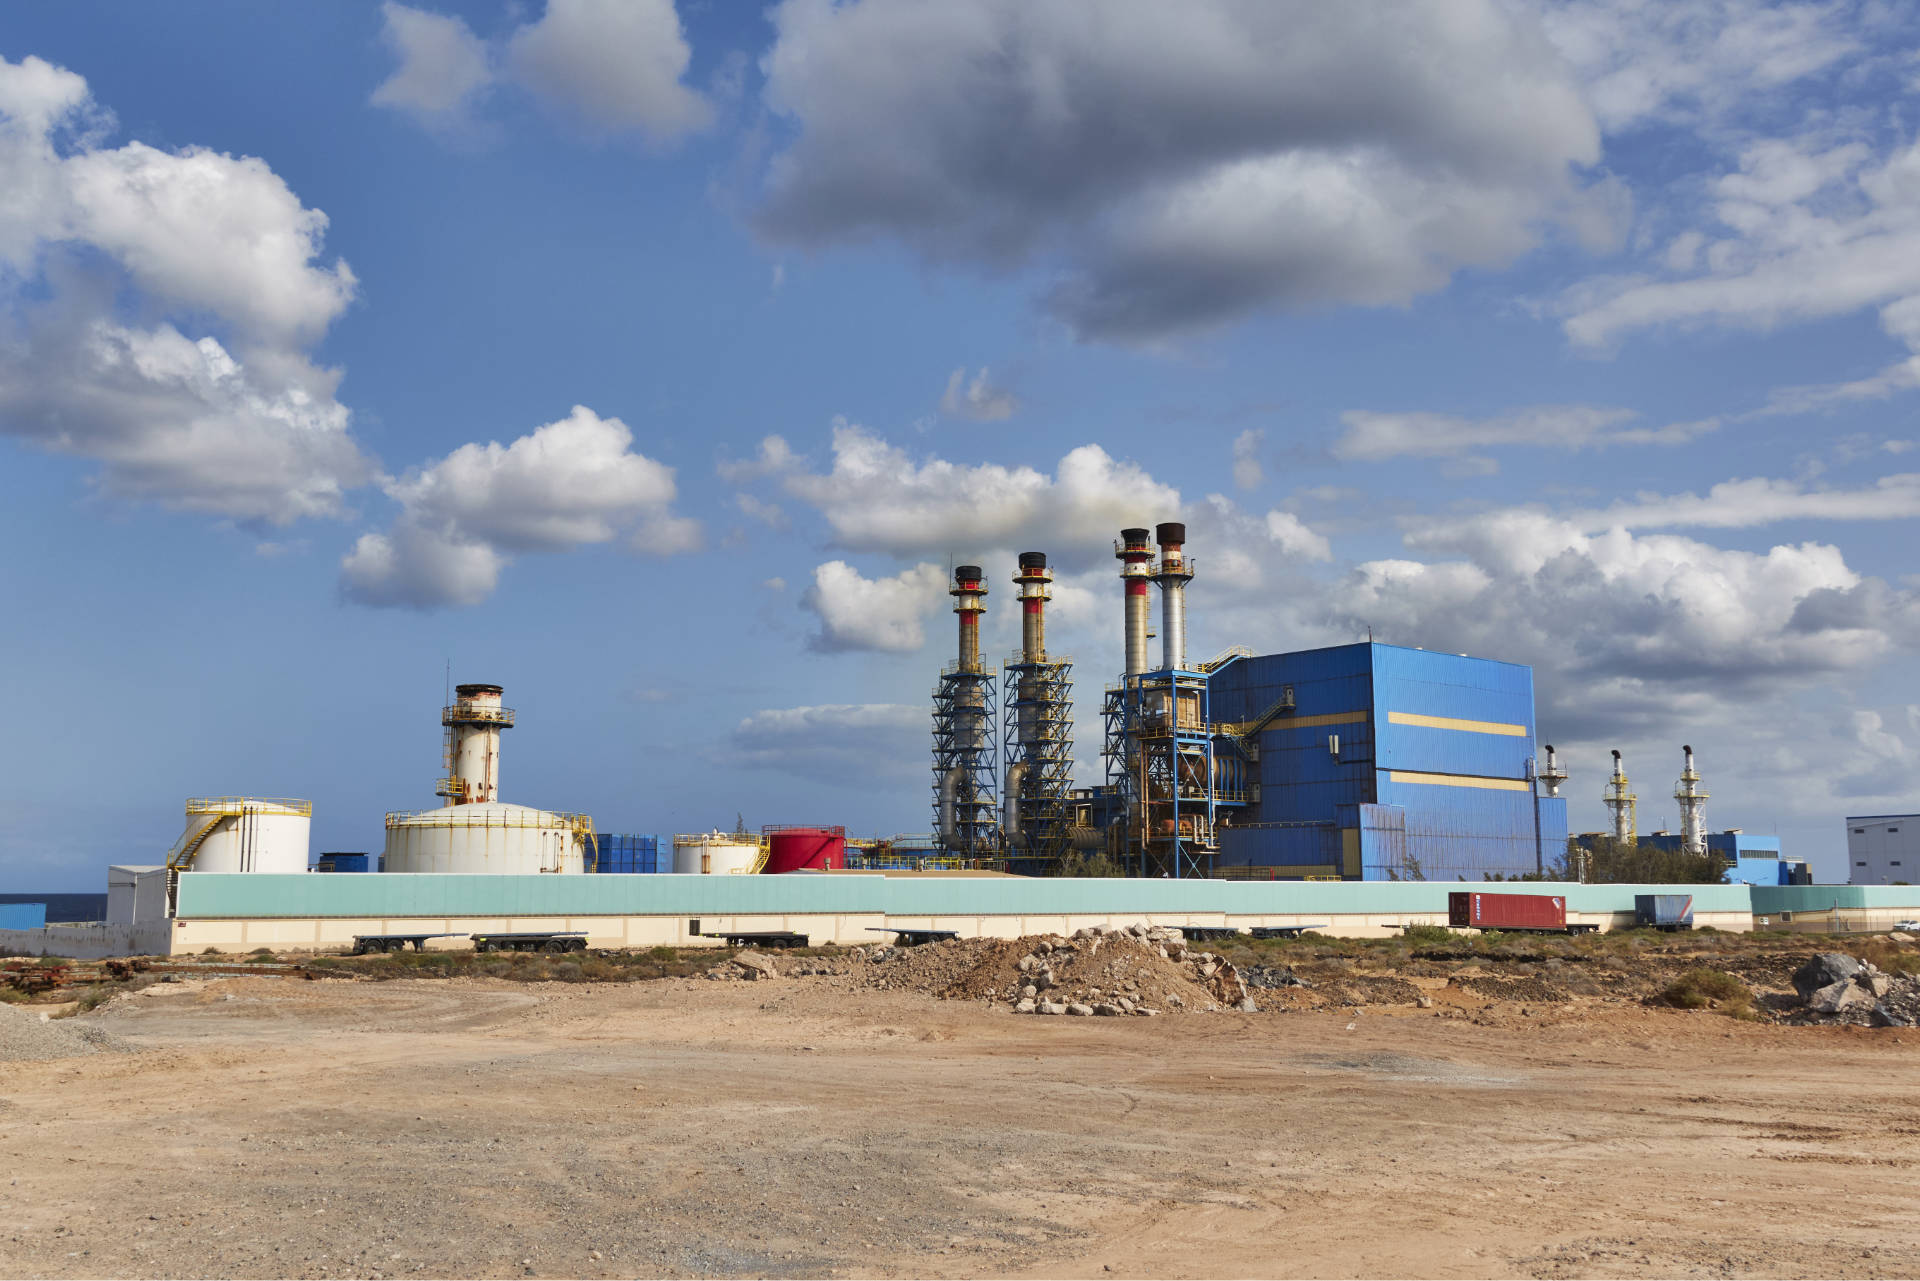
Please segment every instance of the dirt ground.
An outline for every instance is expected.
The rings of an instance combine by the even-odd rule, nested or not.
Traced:
[[[0,1064],[0,1269],[4,1277],[551,1276],[1914,1276],[1920,1269],[1920,1030],[1775,1026],[1581,996],[1549,1002],[1429,981],[1433,1007],[1383,1004],[1115,1019],[1036,1018],[993,1005],[876,989],[842,976],[749,982],[519,983],[490,978],[366,980],[255,978],[159,984],[80,1017],[133,1050]]]

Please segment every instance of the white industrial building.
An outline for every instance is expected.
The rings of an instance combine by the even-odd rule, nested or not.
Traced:
[[[1856,885],[1920,884],[1920,814],[1850,816],[1846,819],[1849,874],[1848,883]]]

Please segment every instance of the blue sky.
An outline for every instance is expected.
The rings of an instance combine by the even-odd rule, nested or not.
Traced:
[[[184,796],[238,793],[312,798],[315,849],[379,849],[382,812],[432,804],[444,677],[501,682],[521,714],[502,769],[506,799],[593,814],[604,831],[827,820],[870,834],[928,828],[927,695],[953,640],[943,577],[956,559],[988,566],[990,650],[1013,649],[1013,553],[1044,549],[1059,568],[1052,637],[1079,662],[1081,775],[1093,781],[1099,687],[1118,664],[1117,528],[1182,517],[1191,526],[1193,649],[1292,649],[1365,636],[1534,664],[1541,726],[1570,769],[1575,828],[1598,828],[1607,748],[1625,750],[1646,830],[1670,822],[1681,741],[1698,751],[1714,826],[1778,832],[1825,877],[1843,876],[1841,815],[1915,808],[1920,729],[1914,527],[1920,512],[1920,188],[1914,24],[1899,5],[1734,3],[1481,5],[802,2],[769,7],[549,0],[548,4],[25,6],[0,23],[0,585],[12,731],[0,743],[0,887],[93,890],[106,863],[152,861],[175,836]]]

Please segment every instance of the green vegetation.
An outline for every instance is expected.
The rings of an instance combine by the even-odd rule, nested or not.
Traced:
[[[1553,869],[1553,879],[1599,884],[1722,884],[1726,865],[1717,854],[1696,855],[1635,842],[1619,842],[1604,836],[1585,846],[1571,837],[1563,860]]]
[[[1729,1017],[1750,1020],[1758,1017],[1751,990],[1737,977],[1723,971],[1706,968],[1696,968],[1688,971],[1669,984],[1653,999],[1654,1003],[1687,1010],[1712,1009]]]
[[[1127,869],[1107,851],[1102,850],[1089,853],[1073,852],[1063,858],[1056,874],[1061,877],[1072,878],[1119,878],[1127,875]]]

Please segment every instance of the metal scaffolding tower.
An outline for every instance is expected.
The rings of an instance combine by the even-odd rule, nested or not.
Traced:
[[[1045,873],[1067,853],[1073,741],[1071,658],[1031,662],[1016,654],[1005,666],[1005,716],[1004,720],[1006,811],[1004,827],[1009,858],[1044,865],[1025,870]]]
[[[951,856],[970,858],[992,857],[999,853],[995,677],[979,661],[978,622],[987,589],[979,566],[963,565],[955,569],[955,582],[949,593],[957,599],[954,611],[959,617],[959,657],[945,667],[933,694],[933,792],[935,827],[941,849]]]

